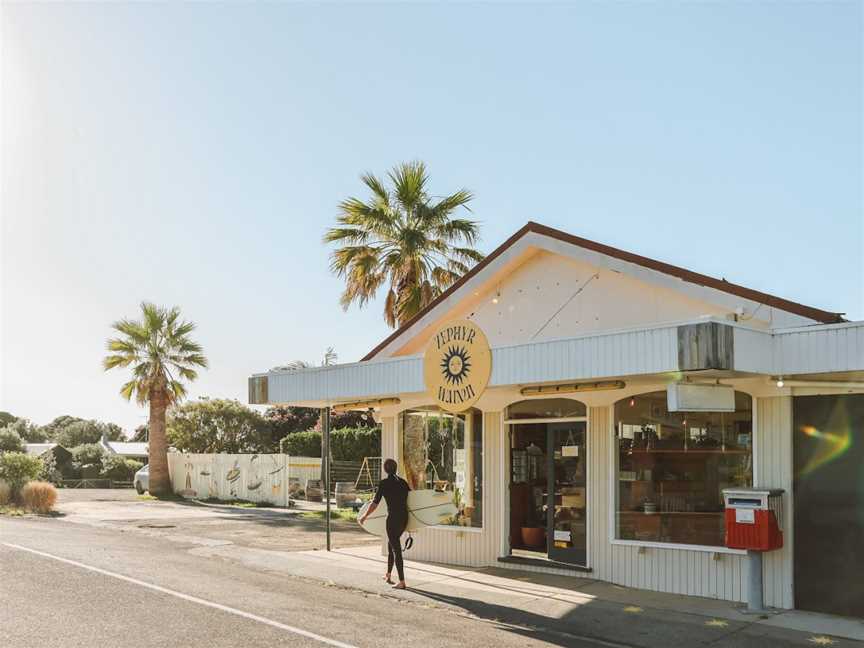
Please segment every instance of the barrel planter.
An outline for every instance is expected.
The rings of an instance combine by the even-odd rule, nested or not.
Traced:
[[[311,479],[306,481],[305,495],[307,501],[319,502],[323,501],[323,484],[321,479]]]
[[[340,508],[345,508],[350,506],[357,498],[356,490],[353,482],[336,482],[335,487],[335,492],[336,506]]]

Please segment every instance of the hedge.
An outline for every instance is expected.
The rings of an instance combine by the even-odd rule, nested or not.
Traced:
[[[366,457],[381,457],[381,428],[374,428],[348,428],[331,431],[331,452],[333,460],[340,461],[361,461]],[[280,449],[282,453],[297,456],[321,457],[321,450],[322,436],[320,431],[294,432],[280,441]]]
[[[25,453],[6,452],[0,455],[0,478],[7,483],[11,490],[13,497],[17,498],[22,487],[28,482],[36,479],[42,468],[42,461],[37,457],[31,456]]]

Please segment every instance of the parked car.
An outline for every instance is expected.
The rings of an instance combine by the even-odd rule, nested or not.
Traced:
[[[138,494],[142,494],[149,489],[149,464],[144,466],[135,473],[133,480],[135,488]]]

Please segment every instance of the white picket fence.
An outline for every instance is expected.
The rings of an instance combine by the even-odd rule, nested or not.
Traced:
[[[244,500],[255,502],[267,502],[277,506],[287,506],[289,498],[289,485],[295,478],[301,489],[305,488],[307,479],[321,479],[321,458],[275,454],[202,454],[168,453],[169,467],[173,492],[185,497],[197,499]]]

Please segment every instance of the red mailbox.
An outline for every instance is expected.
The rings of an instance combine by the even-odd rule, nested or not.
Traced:
[[[782,489],[766,489],[748,488],[746,489],[724,489],[725,515],[725,543],[727,547],[755,551],[768,551],[783,548],[782,521]]]

